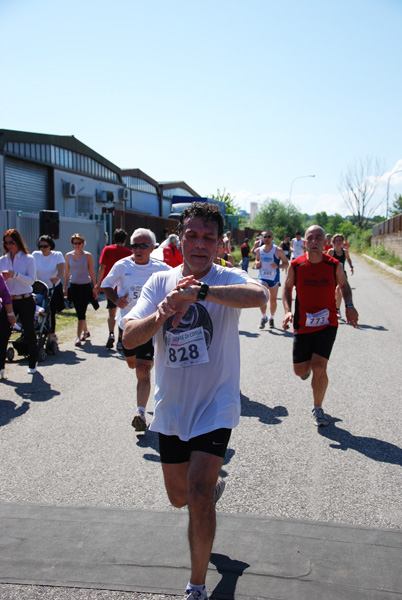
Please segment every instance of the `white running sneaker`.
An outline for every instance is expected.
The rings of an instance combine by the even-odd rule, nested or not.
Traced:
[[[329,421],[327,417],[326,417],[322,408],[321,407],[317,407],[312,409],[312,416],[314,424],[318,427],[325,427],[329,425]]]
[[[35,374],[37,371],[37,362],[33,368],[28,368],[28,369],[27,373],[30,374]]]

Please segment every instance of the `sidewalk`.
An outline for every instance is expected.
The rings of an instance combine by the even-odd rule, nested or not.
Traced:
[[[188,581],[189,559],[187,540],[187,511],[170,512],[109,508],[53,506],[5,503],[0,505],[1,552],[0,561],[0,583],[38,585],[42,586],[166,594],[183,597],[183,582]],[[295,520],[218,513],[218,529],[207,580],[211,599],[230,599],[311,600],[318,597],[327,600],[374,600],[400,598],[402,587],[401,561],[402,549],[402,532]]]

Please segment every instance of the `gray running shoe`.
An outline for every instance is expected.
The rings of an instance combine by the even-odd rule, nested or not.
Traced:
[[[268,320],[265,316],[265,320],[263,317],[261,320],[259,328],[262,329],[264,329],[266,324]]]
[[[312,412],[312,416],[314,423],[317,427],[325,427],[329,425],[329,422],[327,418],[324,414],[323,409],[320,407],[316,408],[313,408]]]
[[[224,491],[226,483],[225,482],[221,477],[218,477],[214,494],[214,504],[216,504],[221,497]]]
[[[273,317],[270,317],[269,320],[269,326],[270,328],[274,328],[274,321]]]
[[[300,376],[300,379],[304,381],[305,380],[306,380],[310,377],[311,373],[311,370],[304,374],[305,375]]]
[[[146,420],[139,412],[134,416],[132,423],[133,428],[134,427],[135,431],[137,431],[141,432],[146,431],[147,427]]]
[[[116,345],[116,349],[119,350],[123,350],[123,345],[121,339],[119,339]]]
[[[198,590],[187,588],[185,593],[188,594],[185,600],[208,600],[208,597],[204,589],[204,593]]]
[[[339,308],[337,308],[337,317],[340,318],[341,318],[341,312]]]

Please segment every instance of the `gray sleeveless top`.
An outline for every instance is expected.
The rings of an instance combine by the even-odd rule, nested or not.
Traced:
[[[70,282],[74,284],[86,284],[91,282],[89,272],[87,258],[85,252],[81,260],[74,260],[70,254],[69,266],[70,264]]]

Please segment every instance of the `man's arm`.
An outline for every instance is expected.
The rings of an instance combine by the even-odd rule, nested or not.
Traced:
[[[194,283],[195,279],[190,277],[183,283],[179,282],[178,286],[168,294],[164,300],[159,304],[157,310],[151,315],[142,319],[128,321],[125,326],[123,336],[124,348],[131,349],[148,341],[168,318],[174,315],[172,326],[177,327],[191,304],[197,301],[197,296],[200,290],[200,286]],[[246,283],[223,286],[210,286],[205,300],[233,308],[246,308],[263,306],[268,301],[269,293],[266,288],[257,283]]]
[[[353,303],[352,292],[349,284],[346,278],[342,265],[339,263],[337,268],[336,275],[336,279],[344,300],[346,309],[345,308],[347,323],[351,323],[353,327],[358,328],[358,313],[354,306],[348,307],[347,304],[349,303]]]
[[[100,290],[102,279],[103,281],[103,274],[105,270],[105,265],[100,263],[98,271],[97,280],[96,286],[98,290]]]
[[[284,331],[288,329],[290,324],[293,322],[292,303],[292,292],[294,285],[294,269],[292,265],[289,266],[287,277],[285,281],[283,290],[282,295],[282,299],[284,308],[285,316],[283,320],[283,325]]]
[[[353,275],[354,273],[354,269],[350,256],[349,251],[344,249],[345,255],[351,270],[351,274]]]
[[[127,306],[129,302],[127,301],[128,293],[127,293],[123,296],[119,297],[117,293],[114,288],[110,287],[104,287],[106,288],[102,288],[107,298],[112,302],[119,308],[123,309]]]
[[[284,252],[281,248],[277,248],[276,253],[277,257],[281,260],[281,263],[278,265],[278,269],[284,269],[287,267],[288,267],[289,262]]]

